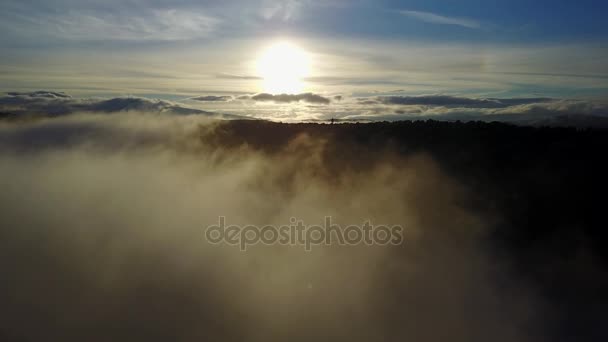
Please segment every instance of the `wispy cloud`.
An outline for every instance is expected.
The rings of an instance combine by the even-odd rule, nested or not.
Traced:
[[[36,32],[44,31],[44,34],[70,40],[87,40],[91,41],[108,40],[138,41],[174,41],[194,39],[209,36],[217,27],[220,23],[219,19],[207,15],[198,11],[190,11],[174,9],[164,10],[155,9],[144,11],[140,13],[122,13],[91,11],[83,11],[71,10],[59,15],[42,13],[31,17],[24,18],[27,29]]]
[[[226,73],[220,73],[215,75],[217,76],[216,77],[220,79],[239,80],[261,80],[262,78],[257,76],[247,75],[234,74]]]
[[[472,29],[478,29],[482,26],[480,23],[474,20],[465,18],[449,17],[444,16],[429,12],[415,11],[407,10],[399,11],[401,14],[424,22],[436,24],[449,25],[454,25]]]
[[[271,1],[265,0],[262,4],[260,11],[260,15],[266,20],[278,19],[282,21],[289,21],[293,19],[297,14],[306,1],[298,0],[293,0]]]

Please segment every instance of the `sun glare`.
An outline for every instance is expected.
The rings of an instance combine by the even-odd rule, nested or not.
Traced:
[[[311,65],[310,58],[307,52],[296,46],[288,42],[280,42],[272,45],[263,52],[258,59],[257,64],[257,73],[263,80],[263,90],[268,93],[275,94],[287,93],[292,94],[300,93],[304,91],[304,84],[303,79],[310,74]]]

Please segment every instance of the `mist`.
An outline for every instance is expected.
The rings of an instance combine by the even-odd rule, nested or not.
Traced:
[[[491,228],[491,219],[465,209],[469,190],[443,171],[428,153],[400,156],[390,147],[356,158],[347,152],[331,153],[334,141],[301,134],[284,144],[262,148],[240,144],[223,128],[226,123],[194,116],[174,116],[142,113],[78,114],[52,119],[2,124],[0,183],[1,263],[6,277],[1,286],[3,339],[19,341],[56,340],[70,341],[155,340],[300,340],[323,339],[341,340],[488,341],[526,341],[537,332],[531,329],[543,307],[531,289],[512,275],[507,262],[491,252],[485,242]],[[204,228],[214,223],[223,215],[232,224],[286,224],[292,216],[313,225],[329,216],[342,225],[363,223],[399,224],[405,228],[402,246],[357,246],[319,245],[309,252],[298,246],[256,245],[244,252],[229,245],[212,245],[205,240]]]

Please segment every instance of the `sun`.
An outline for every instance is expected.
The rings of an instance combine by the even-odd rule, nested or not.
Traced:
[[[289,42],[283,41],[272,45],[262,52],[257,61],[257,73],[263,80],[263,88],[264,92],[274,94],[280,94],[284,93],[293,94],[302,93],[304,90],[304,78],[308,77],[310,73],[311,65],[309,54],[304,50]]]

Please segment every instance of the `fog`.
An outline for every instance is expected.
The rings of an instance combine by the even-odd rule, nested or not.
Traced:
[[[0,124],[0,263],[4,276],[0,286],[1,317],[0,338],[11,341],[159,341],[242,340],[455,341],[539,341],[544,325],[540,319],[547,308],[539,297],[487,243],[494,218],[467,210],[468,189],[447,173],[425,152],[403,157],[388,147],[361,155],[340,150],[328,163],[328,152],[334,141],[301,135],[284,145],[261,148],[238,143],[223,130],[224,122],[198,116],[175,116],[149,113],[75,114],[55,118]],[[232,224],[287,224],[292,216],[314,225],[331,215],[338,224],[398,224],[404,227],[404,243],[399,246],[315,246],[309,253],[299,246],[254,246],[243,252],[233,246],[209,244],[205,239],[205,227],[217,223],[219,215]]]

